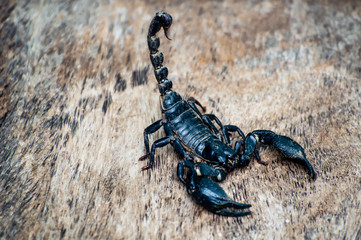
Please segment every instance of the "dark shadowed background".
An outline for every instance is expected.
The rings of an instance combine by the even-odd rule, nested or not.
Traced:
[[[1,0],[0,13],[0,238],[19,239],[78,239],[281,239],[290,238],[361,239],[361,121],[361,1],[291,1],[230,1],[132,1],[17,1]],[[178,157],[170,146],[157,151],[155,168],[141,173],[141,167],[148,163],[136,161],[144,154],[143,129],[161,117],[158,92],[149,59],[146,37],[149,24],[156,11],[165,10],[172,14],[174,21],[170,35],[173,41],[167,41],[161,34],[161,46],[174,88],[184,96],[193,96],[207,107],[207,112],[216,114],[224,123],[237,125],[246,133],[256,129],[269,129],[292,138],[305,147],[306,154],[318,173],[318,180],[312,181],[304,167],[285,160],[271,148],[262,148],[261,157],[270,164],[266,167],[252,161],[247,168],[233,171],[221,185],[231,197],[238,201],[252,204],[252,215],[239,219],[216,216],[195,204],[176,175]],[[151,136],[151,142],[163,136],[163,131]]]

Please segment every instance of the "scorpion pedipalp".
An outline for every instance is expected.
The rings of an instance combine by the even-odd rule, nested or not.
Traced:
[[[247,155],[251,155],[254,152],[259,163],[264,163],[260,158],[259,154],[256,147],[257,142],[275,147],[285,158],[297,163],[304,165],[308,168],[311,178],[315,180],[318,177],[312,166],[307,159],[304,150],[302,146],[292,139],[286,136],[279,135],[271,131],[267,130],[256,130],[246,136],[246,145],[245,147]]]
[[[252,206],[248,204],[239,203],[231,199],[226,193],[215,181],[223,181],[226,177],[226,171],[220,167],[212,167],[211,165],[203,163],[195,163],[189,160],[182,160],[178,165],[178,176],[186,186],[188,192],[197,203],[213,213],[226,216],[235,217],[245,216],[251,214],[250,212],[235,211],[231,209],[246,209]],[[184,171],[184,167],[188,167],[187,177],[183,179]]]
[[[215,181],[208,177],[199,177],[193,173],[191,168],[187,175],[186,184],[188,192],[192,195],[193,199],[200,205],[212,212],[217,214],[226,216],[235,217],[246,216],[252,213],[248,211],[244,212],[231,210],[232,209],[248,209],[252,205],[248,204],[239,203],[231,199],[219,185]]]

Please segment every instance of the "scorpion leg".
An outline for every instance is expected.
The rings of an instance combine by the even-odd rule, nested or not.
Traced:
[[[202,111],[205,111],[205,107],[204,107],[200,104],[198,100],[197,100],[192,97],[188,98],[188,102],[192,109],[200,116],[204,123],[208,125],[211,130],[220,137],[219,135],[219,131],[215,126],[212,121],[214,121],[217,123],[221,130],[226,143],[230,145],[229,132],[233,132],[237,131],[242,138],[245,139],[245,136],[243,132],[236,126],[231,125],[227,125],[223,126],[222,122],[218,119],[218,117],[213,114],[201,114],[201,113],[197,107],[196,104],[202,108]]]
[[[219,131],[218,130],[212,122],[212,116],[211,118],[210,115],[213,116],[214,116],[213,119],[215,119],[220,126],[223,127],[222,124],[217,117],[211,114],[205,114],[203,115],[199,110],[196,105],[198,105],[202,110],[204,113],[206,110],[206,108],[201,105],[199,101],[192,97],[190,97],[187,101],[190,106],[198,115],[202,120],[215,134],[219,135]]]
[[[229,132],[237,132],[242,138],[242,140],[239,140],[235,142],[234,150],[235,154],[235,155],[239,155],[239,159],[235,161],[235,167],[245,167],[249,165],[250,161],[250,157],[253,153],[254,152],[259,163],[266,165],[268,164],[264,162],[259,158],[259,155],[257,149],[254,149],[254,151],[250,153],[246,151],[246,154],[242,154],[241,151],[241,146],[245,146],[245,142],[246,138],[244,134],[240,129],[239,127],[232,125],[225,125],[223,129],[222,128],[223,134],[224,136],[228,136],[225,139],[227,144],[230,145]]]
[[[149,157],[150,153],[149,148],[149,140],[148,135],[153,133],[160,129],[167,121],[163,119],[161,119],[153,123],[144,130],[144,143],[146,150],[146,154],[139,158],[139,160],[144,160]]]
[[[213,114],[205,114],[202,116],[202,120],[208,125],[212,127],[211,128],[215,134],[219,135],[219,131],[218,130],[214,125],[212,122],[213,121],[215,121],[222,130],[223,128],[224,128],[222,123],[221,122],[218,118],[218,117]],[[222,133],[224,135],[224,134],[223,130]],[[226,136],[225,136],[222,137],[226,138]]]
[[[245,154],[242,154],[241,151],[241,146],[243,146],[245,145],[243,140],[240,140],[235,142],[234,152],[235,152],[234,156],[237,156],[238,154],[239,158],[235,161],[234,167],[245,167],[249,165],[250,161],[250,156]]]
[[[187,187],[187,191],[190,193],[197,203],[201,205],[208,210],[212,212],[217,214],[226,216],[235,217],[245,216],[251,214],[250,212],[243,212],[230,210],[226,208],[242,209],[246,209],[251,207],[251,205],[239,203],[231,199],[219,185],[214,181],[210,178],[206,177],[198,177],[194,168],[191,168],[188,172],[186,182]]]
[[[231,125],[225,125],[222,130],[223,134],[225,137],[226,143],[229,144],[230,144],[229,133],[230,132],[236,132],[241,136],[243,140],[247,138],[245,136],[244,134],[237,126]]]
[[[183,158],[187,155],[185,150],[178,139],[171,135],[172,134],[169,128],[169,124],[166,123],[166,121],[163,121],[164,127],[166,132],[168,136],[161,139],[156,140],[152,145],[150,153],[146,154],[138,160],[145,160],[148,156],[150,159],[149,165],[146,166],[141,169],[144,170],[151,168],[154,162],[155,148],[158,148],[163,147],[170,143],[171,144],[172,144],[177,153]],[[148,146],[148,150],[149,149],[149,145],[145,145]],[[149,144],[149,140],[148,143]]]
[[[222,132],[224,139],[227,139],[225,134],[223,130],[223,125],[219,119],[213,114],[202,114],[199,110],[196,105],[197,105],[201,107],[203,112],[205,112],[206,109],[200,103],[200,102],[192,97],[190,97],[187,102],[190,106],[198,115],[202,120],[218,137],[222,142],[222,140],[219,131],[213,123],[212,121],[215,121],[222,130]]]
[[[176,140],[175,137],[171,136],[170,137],[166,137],[156,140],[152,145],[151,150],[149,156],[150,160],[148,165],[144,166],[142,169],[143,171],[148,169],[152,167],[154,162],[155,149],[158,148],[163,147],[172,142]],[[144,160],[142,159],[141,159],[139,160]]]
[[[187,101],[191,106],[191,104],[194,105],[190,107],[194,108],[192,109],[196,111],[199,116],[203,116],[202,115],[198,109],[194,104],[198,105],[202,110],[204,113],[206,110],[206,108],[196,99],[192,97],[189,97]]]
[[[288,159],[292,161],[300,163],[306,166],[308,169],[312,178],[315,180],[318,177],[312,166],[307,159],[304,150],[301,145],[292,139],[286,136],[278,135],[272,131],[266,130],[257,130],[247,135],[245,145],[245,154],[249,156],[254,153],[255,153],[257,160],[261,161],[257,150],[256,145],[258,141],[263,144],[275,146],[274,147]]]
[[[243,140],[245,139],[245,135],[244,134],[237,126],[231,125],[223,125],[219,119],[218,118],[218,117],[213,114],[204,114],[202,117],[202,118],[207,124],[211,124],[214,126],[211,121],[215,121],[219,126],[222,132],[222,134],[226,143],[226,144],[230,145],[229,132],[236,132],[241,136]],[[219,130],[215,130],[217,131],[214,131],[217,135],[218,131]],[[243,141],[242,144],[243,146]]]
[[[177,174],[180,181],[187,185],[187,182],[184,178],[184,167],[191,168],[195,167],[194,166],[194,163],[189,160],[185,159],[184,159],[178,163],[177,170]],[[188,184],[193,187],[190,188],[194,189],[194,183],[188,183]],[[195,173],[194,171],[193,173]]]

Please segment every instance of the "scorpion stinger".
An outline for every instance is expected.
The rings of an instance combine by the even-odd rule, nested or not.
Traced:
[[[177,174],[181,182],[185,184],[188,191],[196,202],[212,212],[222,215],[235,217],[247,215],[251,213],[231,210],[228,208],[239,209],[245,209],[252,206],[248,204],[243,204],[233,201],[216,182],[224,180],[229,172],[237,168],[248,166],[251,158],[254,154],[258,162],[267,165],[260,159],[257,147],[257,142],[272,145],[289,159],[299,161],[307,166],[312,178],[316,179],[316,174],[311,165],[307,160],[303,149],[300,145],[290,138],[276,134],[267,130],[260,130],[254,131],[246,136],[236,125],[223,125],[219,119],[213,114],[202,114],[198,107],[205,111],[205,109],[196,99],[192,98],[185,100],[176,92],[172,90],[172,81],[168,79],[168,69],[163,64],[164,58],[163,53],[159,51],[160,39],[156,35],[163,28],[165,35],[169,40],[168,33],[172,23],[172,18],[167,12],[158,12],[151,22],[147,37],[150,59],[154,69],[154,73],[157,80],[160,93],[160,102],[163,118],[153,123],[144,130],[144,142],[146,154],[138,159],[141,160],[149,159],[149,164],[141,169],[146,170],[153,166],[155,153],[155,149],[171,144],[182,158],[177,167]],[[159,130],[162,126],[166,136],[157,140],[149,147],[149,135]],[[236,142],[233,149],[228,135],[233,132],[238,134],[241,139]]]

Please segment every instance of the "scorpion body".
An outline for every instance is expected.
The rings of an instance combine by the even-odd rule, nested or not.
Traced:
[[[251,207],[251,205],[238,203],[229,198],[222,188],[215,181],[223,181],[229,172],[236,168],[248,166],[251,156],[255,155],[257,161],[262,164],[266,164],[260,158],[257,148],[257,142],[273,146],[287,158],[302,163],[308,167],[311,177],[315,179],[316,175],[311,165],[306,158],[303,148],[295,141],[285,136],[278,135],[268,130],[257,130],[250,133],[246,136],[236,125],[223,125],[219,119],[213,114],[202,114],[198,107],[205,111],[204,107],[194,98],[184,99],[176,92],[172,90],[172,81],[168,79],[168,69],[163,64],[164,58],[163,53],[159,51],[160,41],[156,35],[163,27],[165,35],[168,39],[168,31],[172,23],[172,17],[167,13],[159,11],[153,19],[150,25],[147,38],[148,46],[150,53],[150,59],[154,69],[154,73],[157,80],[160,93],[160,101],[163,118],[153,123],[144,130],[144,141],[146,154],[138,160],[146,160],[149,156],[149,164],[141,169],[145,170],[151,168],[154,162],[155,149],[171,143],[182,159],[179,163],[177,169],[177,174],[181,182],[185,184],[188,191],[198,203],[214,213],[229,216],[242,216],[250,214],[250,212],[234,211],[226,208],[243,209]],[[154,133],[162,127],[164,128],[166,136],[155,141],[150,148],[148,135]],[[235,148],[231,147],[229,136],[230,132],[236,132],[242,139],[235,142]],[[189,169],[185,175],[185,168]],[[219,127],[215,127],[214,121]]]

